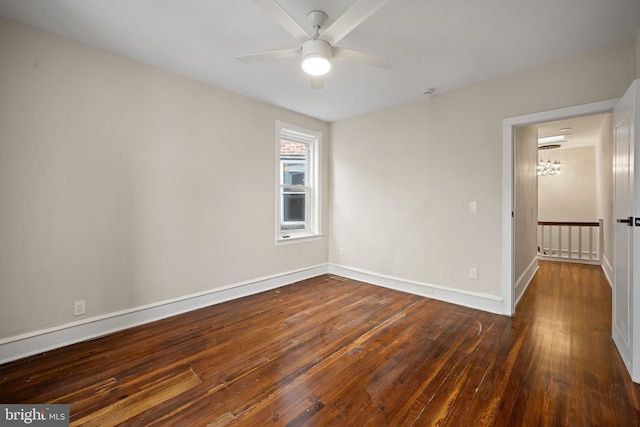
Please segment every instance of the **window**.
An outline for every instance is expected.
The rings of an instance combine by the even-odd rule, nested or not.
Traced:
[[[276,125],[277,179],[277,220],[276,237],[278,241],[320,235],[320,218],[319,155],[322,134],[278,121]]]

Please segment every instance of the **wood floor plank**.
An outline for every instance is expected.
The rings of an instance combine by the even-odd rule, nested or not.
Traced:
[[[427,425],[520,426],[557,425],[640,426],[640,389],[629,377],[611,339],[611,289],[598,266],[543,262],[512,319],[341,278],[325,275],[274,290],[198,310],[0,366],[0,401],[4,403],[70,403],[72,425],[102,425],[153,426],[176,425],[203,426],[263,425],[284,426],[423,426]]]
[[[71,426],[103,427],[114,426],[129,419],[151,407],[164,404],[168,399],[200,384],[200,380],[190,369],[178,375],[166,378],[154,383],[132,395],[113,404],[106,406],[99,410],[85,417],[72,422]]]

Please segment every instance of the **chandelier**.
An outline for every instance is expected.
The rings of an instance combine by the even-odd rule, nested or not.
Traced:
[[[546,162],[543,158],[541,153],[539,160],[536,168],[538,176],[557,175],[561,174],[562,165],[559,159],[559,154],[557,150],[560,149],[560,144],[552,144],[548,145],[539,146],[537,150],[541,151],[556,150],[554,153],[556,154],[554,162],[548,154]]]

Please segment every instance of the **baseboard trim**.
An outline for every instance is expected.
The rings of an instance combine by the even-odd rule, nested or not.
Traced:
[[[618,325],[614,324],[612,330],[612,339],[625,366],[631,377],[634,382],[639,382],[640,380],[639,378],[633,378],[633,368],[631,358],[631,351],[627,341],[624,338],[624,336],[619,329]]]
[[[207,291],[104,315],[86,319],[51,328],[44,329],[0,340],[0,364],[102,336],[119,331],[197,309],[269,290],[328,273],[329,269],[327,264],[314,266],[250,280]]]
[[[333,264],[329,264],[329,273],[400,291],[422,296],[442,301],[485,311],[498,314],[504,314],[502,301],[502,297],[477,292],[467,291],[390,276],[377,273],[357,268]]]
[[[515,303],[516,307],[529,285],[539,268],[538,263],[538,259],[536,256],[529,265],[516,281],[515,288]]]
[[[556,262],[574,263],[579,264],[595,265],[599,265],[602,263],[598,260],[594,260],[575,258],[567,258],[563,257],[563,258],[552,256],[539,255],[536,257],[540,260]]]
[[[613,275],[613,268],[611,263],[607,257],[603,255],[602,260],[602,269],[609,283],[610,287],[613,287],[613,283],[612,279]]]

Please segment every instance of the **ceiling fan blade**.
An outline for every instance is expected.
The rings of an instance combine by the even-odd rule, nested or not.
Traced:
[[[307,39],[312,37],[295,19],[274,0],[254,0],[254,2],[270,15],[271,15],[278,24],[297,39]]]
[[[389,0],[357,0],[353,5],[321,34],[321,38],[333,45],[337,43],[359,25],[368,18]]]
[[[324,87],[324,76],[311,76],[311,89],[314,90],[323,89]]]
[[[375,55],[353,50],[337,47],[332,47],[332,59],[355,63],[365,64],[382,68],[391,68],[395,63],[397,59]]]
[[[299,56],[301,52],[301,48],[293,48],[295,49],[290,49],[251,54],[239,56],[236,57],[239,61],[246,64],[250,63],[267,61],[284,59],[292,57]]]

